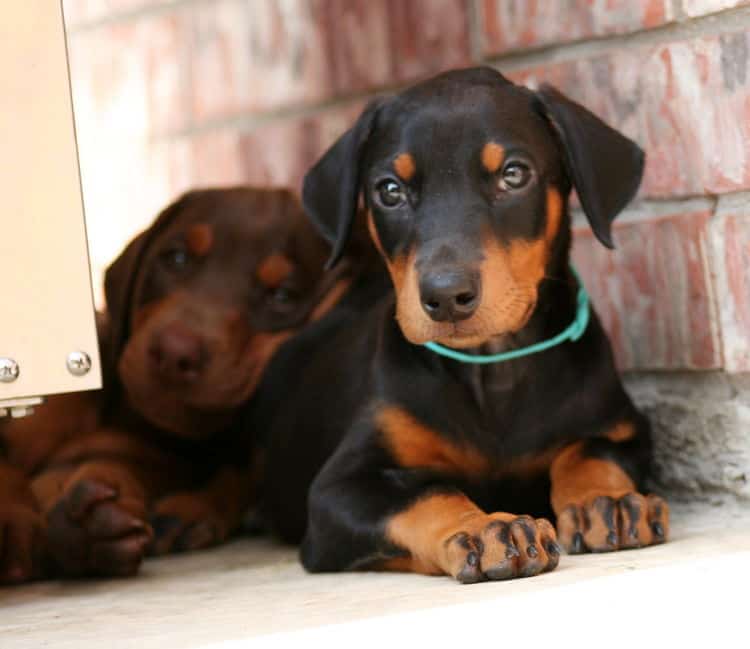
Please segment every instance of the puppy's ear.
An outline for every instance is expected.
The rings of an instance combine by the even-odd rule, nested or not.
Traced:
[[[129,330],[132,313],[132,303],[144,256],[150,244],[172,221],[177,214],[182,211],[190,200],[195,196],[197,192],[191,192],[183,196],[162,211],[151,226],[132,240],[105,272],[104,285],[107,313],[107,356],[104,360],[111,373],[116,371],[117,361],[129,336]]]
[[[645,158],[645,154],[637,144],[606,124],[585,108],[569,99],[549,85],[543,85],[537,94],[542,111],[560,140],[567,172],[579,196],[582,207],[597,238],[608,248],[614,248],[611,233],[611,224],[617,215],[635,195],[642,179]]]
[[[368,139],[372,132],[376,115],[383,102],[376,100],[368,105],[354,126],[336,141],[304,177],[302,197],[306,213],[326,240],[332,245],[332,251],[327,263],[327,268],[333,267],[339,260],[350,235],[357,208],[360,191],[360,167]]]

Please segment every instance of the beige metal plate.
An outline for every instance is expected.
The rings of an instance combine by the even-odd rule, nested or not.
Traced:
[[[20,366],[20,375],[13,383],[0,383],[0,401],[21,397],[99,388],[101,383],[89,267],[61,6],[57,0],[27,0],[4,3],[0,23],[0,270],[0,357],[12,357]],[[67,370],[66,359],[70,351],[84,351],[92,358],[92,370],[83,376],[75,377]]]

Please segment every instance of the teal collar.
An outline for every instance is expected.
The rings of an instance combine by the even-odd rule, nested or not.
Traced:
[[[569,340],[574,342],[580,339],[587,327],[590,317],[590,300],[582,281],[576,270],[571,265],[571,270],[578,283],[576,316],[573,322],[563,331],[551,338],[526,347],[490,355],[474,355],[461,352],[433,342],[425,343],[425,347],[438,354],[461,362],[473,364],[487,364],[503,362],[543,351],[563,343]]]

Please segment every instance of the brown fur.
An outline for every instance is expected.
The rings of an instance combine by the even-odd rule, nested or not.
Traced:
[[[557,564],[560,551],[556,549],[554,528],[548,521],[501,512],[486,514],[464,495],[459,493],[429,495],[418,500],[405,510],[391,517],[386,526],[386,538],[396,546],[404,550],[405,556],[382,562],[377,567],[382,570],[410,571],[428,575],[449,574],[464,582],[478,581],[488,574],[500,579],[552,570]],[[507,531],[504,536],[501,532],[504,526]],[[528,551],[533,544],[535,551]]]
[[[657,496],[644,496],[636,492],[636,486],[620,466],[614,462],[585,455],[585,442],[577,442],[562,450],[552,464],[550,472],[552,486],[551,502],[558,519],[558,531],[561,543],[573,552],[592,551],[608,551],[620,548],[638,547],[663,542],[669,535],[669,511],[667,503]],[[634,429],[630,423],[619,423],[603,435],[611,441],[621,443],[632,438]],[[662,530],[658,535],[656,529]]]
[[[400,466],[412,468],[429,468],[442,472],[476,477],[487,474],[489,467],[487,460],[475,449],[468,446],[463,448],[453,443],[444,436],[421,423],[403,409],[395,406],[384,406],[376,415],[376,424],[383,433],[385,443]]]
[[[324,283],[321,270],[326,251],[324,243],[311,235],[297,201],[284,191],[237,188],[190,193],[166,209],[151,228],[133,241],[107,272],[108,318],[99,318],[106,391],[53,397],[29,419],[0,421],[0,437],[7,450],[7,462],[0,463],[0,582],[16,583],[38,576],[49,558],[57,571],[67,575],[128,575],[136,572],[149,547],[155,553],[195,549],[223,541],[237,528],[251,496],[255,478],[248,467],[239,466],[246,453],[246,441],[229,433],[232,419],[254,390],[274,352],[302,325],[331,309],[344,293],[348,277],[342,274],[337,284]],[[299,271],[294,310],[288,323],[281,327],[266,302],[249,302]],[[200,381],[187,374],[165,375],[161,366],[165,336],[178,354],[198,340],[201,346]],[[161,259],[183,241],[189,257],[174,264]],[[251,316],[251,306],[265,316],[260,327]],[[11,530],[2,549],[2,525]],[[39,556],[39,546],[45,548],[49,557]]]
[[[606,432],[605,436],[612,442],[619,443],[627,441],[631,439],[635,436],[635,428],[633,424],[629,422],[623,422],[616,425]]]
[[[542,474],[548,470],[557,451],[553,449],[545,453],[513,458],[494,466],[488,458],[471,445],[459,446],[447,436],[423,424],[405,410],[397,406],[381,406],[375,417],[376,424],[383,436],[383,442],[400,466],[435,470],[444,473],[458,475],[471,480],[510,478],[526,478]]]
[[[213,244],[213,229],[211,225],[203,223],[198,223],[189,228],[186,235],[186,239],[188,247],[193,254],[200,257],[206,256],[210,251]]]
[[[488,142],[483,148],[481,154],[481,161],[486,171],[490,173],[496,173],[500,168],[503,162],[505,155],[503,147],[497,143],[493,142]]]
[[[456,348],[469,348],[483,344],[492,338],[519,331],[528,321],[536,304],[538,287],[545,275],[551,249],[560,227],[563,213],[563,199],[555,187],[549,187],[547,191],[547,214],[545,228],[541,238],[533,240],[515,240],[503,247],[492,234],[484,237],[483,260],[480,265],[484,297],[479,308],[471,318],[459,322],[437,323],[426,315],[420,303],[417,273],[414,267],[416,256],[411,254],[390,260],[384,256],[392,278],[397,298],[397,318],[406,338],[416,345],[434,341]],[[368,214],[368,227],[375,246],[382,254],[382,248],[371,214]]]
[[[257,270],[257,278],[264,284],[269,287],[277,287],[290,275],[293,270],[293,266],[287,258],[280,254],[273,254],[264,260],[259,266]]]
[[[315,322],[321,319],[335,307],[347,292],[352,282],[351,278],[345,278],[335,283],[321,301],[313,310],[310,315],[309,322]]]
[[[413,179],[416,172],[416,164],[412,155],[408,153],[402,153],[396,157],[393,164],[394,169],[399,178],[407,182]]]
[[[618,498],[634,490],[635,485],[630,477],[615,463],[592,457],[586,457],[583,453],[583,442],[578,442],[569,446],[559,453],[552,464],[550,474],[552,483],[551,502],[554,510],[557,515],[569,504],[582,504],[590,498],[603,495]]]

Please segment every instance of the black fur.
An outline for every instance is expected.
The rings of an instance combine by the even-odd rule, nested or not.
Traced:
[[[518,479],[469,478],[400,466],[385,446],[373,418],[383,404],[396,405],[431,429],[501,466],[519,457],[533,457],[578,440],[586,440],[585,452],[617,462],[640,486],[647,472],[650,455],[649,427],[626,394],[615,369],[609,343],[595,313],[582,339],[529,357],[490,366],[460,364],[407,341],[394,317],[395,301],[384,272],[362,278],[330,314],[284,346],[271,363],[253,405],[252,424],[266,435],[264,509],[274,528],[288,541],[304,539],[301,552],[304,566],[311,571],[354,569],[404,554],[384,537],[387,519],[429,492],[462,490],[484,510],[550,516],[548,475],[541,473]],[[537,94],[513,85],[490,68],[451,72],[370,106],[356,125],[333,146],[305,178],[305,205],[312,219],[333,244],[332,263],[340,256],[352,227],[360,194],[373,217],[387,260],[398,259],[406,250],[418,248],[420,273],[434,260],[424,251],[432,240],[448,242],[466,264],[474,264],[480,233],[490,230],[501,243],[539,238],[544,230],[544,195],[537,191],[496,205],[488,197],[488,184],[496,181],[472,161],[490,136],[533,160],[538,187],[556,187],[565,200],[574,184],[594,230],[603,243],[610,244],[610,223],[633,194],[641,177],[643,156],[637,146],[550,88]],[[521,330],[505,338],[505,347],[521,347],[556,335],[575,318],[576,283],[568,269],[570,231],[567,201],[533,314]],[[379,209],[372,199],[373,185],[386,171],[395,154],[407,149],[417,158],[417,175],[410,187],[410,204],[399,217]],[[604,433],[623,420],[634,424],[636,437],[620,445],[609,441]]]

